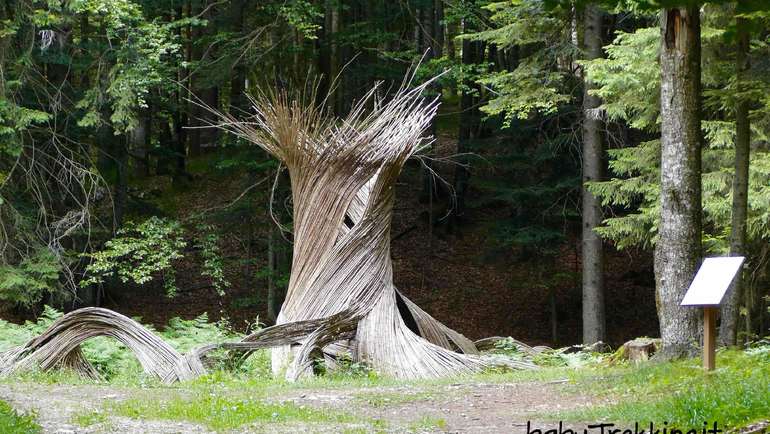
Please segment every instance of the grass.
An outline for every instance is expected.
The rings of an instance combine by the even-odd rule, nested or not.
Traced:
[[[405,391],[401,392],[390,392],[358,393],[353,395],[354,401],[376,408],[380,408],[400,405],[420,401],[433,399],[435,393],[419,391],[419,392],[409,393]]]
[[[84,427],[88,427],[94,425],[100,424],[104,424],[108,423],[109,418],[104,412],[98,411],[90,411],[73,415],[72,419],[72,423],[79,426]]]
[[[287,423],[321,423],[341,425],[340,430],[347,432],[368,432],[384,428],[387,422],[339,412],[329,412],[288,402],[273,402],[266,397],[285,395],[289,391],[338,390],[353,396],[353,403],[376,409],[390,408],[436,397],[445,393],[446,385],[462,384],[533,383],[533,387],[556,380],[568,383],[570,390],[586,395],[606,398],[612,403],[543,417],[579,421],[605,421],[632,426],[634,422],[662,424],[667,421],[669,427],[702,428],[704,422],[717,421],[722,429],[742,427],[770,416],[770,345],[747,351],[718,351],[717,370],[708,374],[701,369],[699,359],[662,363],[647,363],[640,366],[612,365],[600,360],[573,360],[562,357],[555,361],[569,366],[549,366],[536,370],[499,372],[491,371],[480,374],[437,380],[406,381],[382,377],[375,372],[352,365],[343,373],[332,373],[291,383],[270,377],[268,352],[259,352],[241,369],[233,371],[217,370],[189,382],[167,385],[134,373],[115,375],[107,379],[110,385],[129,388],[134,399],[107,406],[99,412],[84,413],[74,416],[73,423],[88,426],[107,422],[108,416],[118,415],[144,419],[161,419],[199,423],[213,430],[227,430],[250,424]],[[0,383],[25,381],[46,384],[94,384],[94,380],[86,380],[66,372],[29,372],[5,379],[0,379]],[[39,432],[33,416],[20,415],[0,406],[0,433]],[[409,429],[418,432],[442,427],[440,421],[423,419],[411,423]],[[203,326],[194,324],[174,329],[197,331]],[[12,423],[26,428],[14,431]],[[399,387],[408,387],[402,394]]]
[[[311,423],[356,423],[357,419],[344,413],[299,406],[290,402],[274,403],[252,396],[245,397],[237,394],[225,394],[212,392],[191,397],[178,395],[160,403],[137,399],[132,399],[113,405],[109,412],[122,416],[140,419],[150,419],[181,420],[204,425],[211,429],[219,431],[233,429],[249,424],[300,422]]]
[[[703,372],[699,359],[684,360],[667,363],[649,363],[639,367],[625,367],[608,369],[595,373],[595,378],[586,377],[579,383],[596,394],[611,395],[616,403],[563,414],[565,418],[573,420],[599,420],[628,423],[636,422],[661,424],[667,421],[669,427],[691,428],[700,429],[705,422],[717,422],[722,429],[737,428],[767,418],[770,414],[770,347],[766,347],[766,351],[747,352],[732,350],[718,352],[717,369],[712,372]]]
[[[21,414],[15,411],[10,405],[3,401],[0,401],[0,432],[4,434],[35,434],[41,432],[41,427],[36,423],[34,414]]]
[[[434,418],[425,416],[409,424],[408,428],[407,428],[409,432],[420,432],[433,431],[437,429],[445,430],[447,425],[445,420],[442,418]]]

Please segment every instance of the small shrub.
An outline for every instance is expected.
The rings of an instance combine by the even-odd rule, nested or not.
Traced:
[[[526,354],[520,349],[518,344],[510,336],[495,342],[494,347],[491,352],[496,354],[500,354],[516,359],[522,359],[526,358]]]
[[[123,282],[132,282],[140,285],[148,282],[158,275],[162,275],[168,297],[176,294],[174,261],[183,257],[182,251],[187,245],[182,236],[183,230],[180,224],[176,221],[155,217],[151,217],[141,223],[128,222],[118,232],[116,237],[106,242],[103,250],[82,255],[91,259],[91,263],[86,267],[87,278],[80,282],[81,286],[103,283],[108,278],[114,275]]]

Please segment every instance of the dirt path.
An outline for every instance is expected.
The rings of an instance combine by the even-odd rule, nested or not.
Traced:
[[[532,428],[550,429],[558,426],[549,415],[562,411],[598,403],[596,398],[575,392],[574,388],[560,382],[490,383],[460,383],[448,385],[431,385],[328,389],[289,389],[271,397],[270,401],[283,402],[289,401],[298,405],[345,412],[363,420],[382,422],[374,426],[365,424],[344,427],[351,432],[438,432],[461,433],[527,433],[527,421],[532,421]],[[170,395],[171,389],[155,388],[148,389],[115,387],[111,385],[49,385],[21,382],[0,384],[0,399],[23,411],[35,411],[45,433],[69,434],[74,433],[211,433],[203,426],[185,422],[140,420],[106,415],[103,420],[87,427],[79,426],[77,416],[102,409],[107,404],[131,398],[154,400],[160,403]],[[271,424],[242,427],[230,432],[342,432],[340,427],[327,424]],[[173,394],[184,393],[184,389],[174,388]]]

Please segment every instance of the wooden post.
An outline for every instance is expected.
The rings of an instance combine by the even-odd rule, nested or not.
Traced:
[[[716,332],[716,307],[706,306],[704,309],[704,321],[703,325],[704,329],[703,342],[703,366],[705,370],[710,371],[714,369],[715,365],[715,354]]]

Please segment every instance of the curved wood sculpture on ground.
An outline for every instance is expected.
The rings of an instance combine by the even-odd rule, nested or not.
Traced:
[[[303,104],[303,98],[281,91],[251,99],[256,114],[245,122],[207,107],[223,120],[217,126],[261,147],[286,165],[291,179],[294,220],[294,253],[288,291],[276,324],[236,343],[203,346],[183,356],[130,319],[103,309],[80,309],[61,318],[47,332],[19,349],[0,357],[0,374],[37,363],[45,369],[59,365],[82,366],[85,362],[77,353],[80,342],[95,335],[112,335],[135,352],[145,370],[169,382],[191,378],[205,371],[205,355],[216,347],[244,353],[260,348],[273,347],[273,367],[275,374],[284,373],[290,381],[312,372],[312,360],[320,353],[331,358],[342,352],[386,375],[407,379],[439,377],[474,372],[497,364],[531,369],[532,363],[480,356],[473,342],[439,322],[402,295],[394,286],[390,247],[390,228],[396,180],[408,158],[414,155],[425,141],[423,135],[437,109],[437,100],[427,101],[420,96],[429,82],[411,90],[403,86],[387,103],[378,98],[376,86],[341,120],[335,118],[319,104]]]

